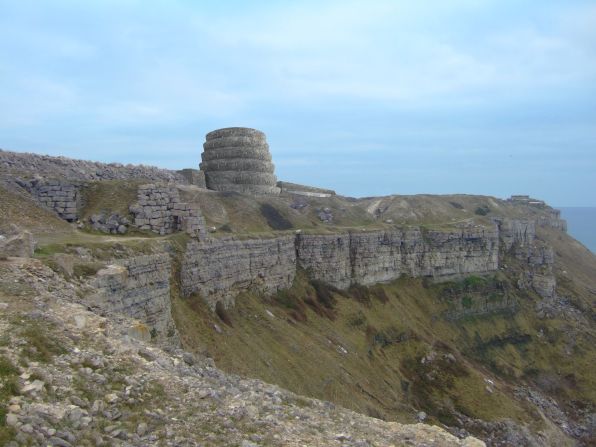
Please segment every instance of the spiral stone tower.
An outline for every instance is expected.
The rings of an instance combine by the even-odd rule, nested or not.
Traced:
[[[206,136],[200,169],[204,172],[207,188],[218,191],[231,191],[259,195],[279,194],[280,190],[276,185],[277,181],[274,172],[274,167],[264,133],[255,129],[238,127],[230,127],[209,132]]]

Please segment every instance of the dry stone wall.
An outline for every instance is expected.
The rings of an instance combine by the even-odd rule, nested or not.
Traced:
[[[138,193],[138,202],[130,206],[130,210],[134,216],[134,225],[143,230],[150,230],[159,234],[169,234],[176,231],[184,231],[192,236],[199,237],[205,234],[205,221],[197,205],[180,201],[179,190],[173,185],[164,185],[148,184],[139,186]]]
[[[171,260],[167,254],[157,254],[155,255],[145,255],[116,261],[111,265],[99,271],[93,281],[97,293],[87,298],[88,304],[93,307],[97,307],[101,312],[111,314],[123,314],[139,320],[148,326],[156,337],[172,336],[175,331],[174,323],[171,316],[170,295]]]
[[[73,184],[69,184],[58,181],[51,181],[36,183],[31,187],[30,191],[34,198],[43,206],[57,213],[63,219],[71,222],[78,219],[78,210],[80,203],[79,185]]]
[[[206,187],[213,190],[245,193],[257,195],[279,194],[281,189],[276,186],[277,181],[274,172],[274,167],[264,133],[257,130],[248,128],[235,127],[216,130],[207,134],[200,168],[205,173]]]

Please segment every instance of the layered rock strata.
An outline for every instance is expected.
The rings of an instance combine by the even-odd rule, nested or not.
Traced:
[[[254,129],[237,127],[214,130],[206,135],[200,168],[204,173],[207,188],[218,191],[228,191],[258,195],[279,194],[280,190],[276,185],[277,181],[274,172],[274,167],[264,133]]]
[[[498,218],[493,220],[497,223],[504,252],[509,254],[522,263],[526,268],[518,280],[518,287],[526,289],[532,289],[543,298],[550,299],[556,297],[556,279],[552,270],[554,263],[554,253],[551,247],[536,238],[536,221],[528,219],[516,219]],[[565,232],[565,226],[554,227]]]
[[[170,336],[176,331],[171,314],[170,288],[171,261],[167,254],[140,256],[117,261],[98,272],[92,284],[97,290],[95,294],[88,298],[88,304],[99,309],[101,313],[110,314],[122,314],[136,319],[147,325],[154,336]]]
[[[191,241],[188,245],[181,269],[182,292],[185,296],[198,291],[212,308],[218,300],[230,306],[237,294],[250,288],[269,293],[288,287],[292,284],[298,266],[306,270],[311,278],[321,280],[340,288],[348,287],[351,283],[370,284],[394,280],[402,275],[440,277],[490,272],[498,269],[498,234],[496,227],[488,228],[472,227],[450,232],[423,232],[417,229],[358,233],[354,232],[331,235],[305,235],[281,236],[277,238],[241,240],[233,239],[215,239],[202,242]]]
[[[296,274],[296,253],[294,236],[289,235],[270,239],[260,239],[240,240],[232,238],[222,239],[209,239],[203,242],[191,241],[187,246],[181,268],[181,284],[183,294],[187,296],[198,291],[212,308],[219,300],[226,306],[233,305],[235,296],[241,292],[249,289],[269,293],[273,293],[278,290],[290,287]]]
[[[296,242],[298,264],[308,272],[311,277],[322,280],[337,287],[344,288],[353,283],[366,285],[391,281],[405,275],[416,277],[444,277],[494,271],[498,268],[498,232],[496,228],[469,227],[447,232],[431,231],[423,231],[419,229],[367,232],[352,232],[339,235],[298,235]]]
[[[138,187],[138,202],[132,205],[130,209],[134,216],[134,225],[141,229],[152,231],[159,234],[169,234],[176,231],[184,231],[192,236],[201,237],[205,232],[205,222],[198,206],[194,204],[181,201],[178,190],[175,186],[148,184]]]

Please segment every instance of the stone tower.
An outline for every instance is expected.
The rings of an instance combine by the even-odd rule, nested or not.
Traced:
[[[204,172],[207,188],[218,191],[231,191],[259,195],[279,194],[280,190],[276,185],[277,181],[274,172],[274,167],[264,133],[255,129],[238,127],[230,127],[209,132],[206,136],[200,169]]]

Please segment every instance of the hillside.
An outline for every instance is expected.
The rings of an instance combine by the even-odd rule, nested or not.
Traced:
[[[113,167],[110,179],[68,179],[62,170],[46,180],[31,180],[20,164],[18,173],[4,166],[0,231],[15,242],[25,229],[39,242],[31,261],[8,257],[3,263],[2,298],[13,316],[43,296],[42,313],[50,306],[54,320],[63,312],[85,313],[87,320],[109,325],[106,364],[123,361],[113,353],[135,351],[130,368],[148,381],[157,362],[165,392],[155,442],[173,437],[201,439],[209,445],[301,445],[355,445],[424,444],[428,425],[399,426],[419,422],[441,427],[456,436],[434,441],[441,446],[472,435],[491,445],[590,445],[595,441],[596,363],[594,308],[596,293],[596,257],[565,233],[565,224],[553,208],[472,195],[371,197],[358,199],[333,195],[322,197],[288,193],[258,197],[236,193],[211,191],[193,184],[166,184]],[[11,361],[7,371],[53,371],[71,362],[82,329],[60,322],[67,333],[47,332],[67,345],[66,351],[50,352],[51,362],[34,363],[9,347],[29,343],[15,339],[4,345],[4,356]],[[183,408],[202,387],[206,377],[221,381],[212,395],[225,396],[206,406],[200,398],[195,411]],[[129,405],[123,438],[105,431],[104,442],[137,442],[134,425],[145,418]],[[237,393],[245,393],[241,399],[266,402],[225,426],[214,415],[230,415],[248,403],[234,400]],[[221,371],[205,366],[183,371],[167,365],[185,365],[180,349],[192,353],[199,364],[213,362]],[[75,431],[90,442],[97,427],[108,424],[90,415],[94,429]],[[18,318],[3,321],[8,333],[20,334]],[[27,284],[31,275],[45,279],[43,292]],[[244,439],[242,428],[257,423],[254,436]],[[49,393],[43,400],[55,404],[67,398]],[[71,223],[64,222],[66,208],[77,211]],[[268,424],[281,412],[277,425],[277,433]],[[120,348],[122,335],[134,348]],[[271,401],[271,393],[282,393],[281,402]],[[85,338],[96,355],[100,346]],[[259,380],[290,390],[277,391]],[[22,440],[31,434],[23,430],[19,425]],[[141,391],[148,400],[154,391]],[[4,433],[17,435],[10,427]]]

